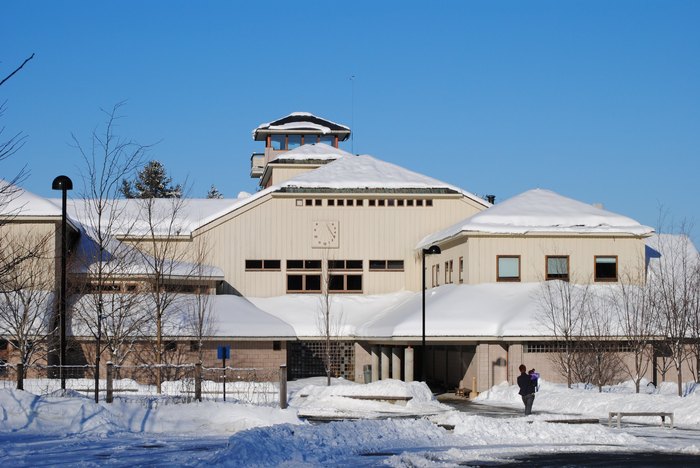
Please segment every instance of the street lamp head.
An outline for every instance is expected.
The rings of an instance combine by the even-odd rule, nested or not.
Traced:
[[[423,249],[423,251],[424,255],[428,255],[441,254],[441,250],[439,246],[435,245],[433,245],[427,249]]]
[[[64,175],[60,175],[53,180],[52,187],[53,190],[60,190],[65,191],[73,189],[73,185],[72,181],[69,177]]]

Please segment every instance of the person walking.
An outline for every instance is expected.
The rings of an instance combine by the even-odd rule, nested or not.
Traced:
[[[521,374],[517,379],[517,383],[519,387],[519,394],[521,395],[525,408],[525,415],[530,415],[532,411],[532,407],[534,402],[536,389],[536,380],[533,380],[532,376],[527,373],[525,365],[521,364],[519,367]]]

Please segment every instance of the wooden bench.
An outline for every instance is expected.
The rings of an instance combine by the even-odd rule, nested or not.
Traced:
[[[672,412],[628,412],[616,411],[614,412],[609,412],[608,421],[608,426],[611,426],[613,417],[617,417],[617,427],[620,428],[621,426],[621,420],[623,416],[640,417],[657,416],[661,417],[661,426],[665,428],[665,421],[668,416],[670,424],[670,428],[674,428],[674,421]]]

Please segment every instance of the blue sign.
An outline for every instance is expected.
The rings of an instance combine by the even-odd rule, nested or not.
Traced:
[[[217,349],[217,358],[220,359],[230,359],[230,346],[219,345]]]

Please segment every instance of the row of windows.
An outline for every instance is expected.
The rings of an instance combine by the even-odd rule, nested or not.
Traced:
[[[517,282],[521,280],[521,260],[519,255],[502,255],[497,257],[497,281],[506,282]],[[618,277],[617,256],[594,256],[594,281],[599,282],[616,282]],[[570,279],[569,256],[545,256],[545,277],[548,281],[557,279],[567,281]]]
[[[246,271],[281,271],[281,260],[264,260],[250,259],[245,261],[245,267]],[[404,260],[369,260],[369,271],[402,271],[404,268]],[[327,268],[330,270],[364,270],[364,260],[327,260]],[[321,270],[322,264],[322,260],[286,260],[286,270],[313,270],[317,271]]]
[[[453,275],[454,271],[454,260],[444,261],[444,284],[452,284],[455,280]],[[432,267],[432,286],[435,287],[440,285],[440,265],[438,264]],[[463,257],[459,257],[457,264],[458,271],[456,279],[459,283],[463,283],[464,262]]]
[[[337,146],[336,136],[334,135],[301,134],[291,135],[275,134],[270,136],[268,145],[275,150],[290,150],[305,144],[324,143],[331,146]]]
[[[521,259],[519,255],[498,255],[496,261],[496,281],[501,282],[521,282]],[[594,256],[594,282],[615,282],[618,278],[618,256]],[[456,279],[454,275],[454,260],[444,261],[444,275],[441,276],[441,264],[433,265],[432,270],[432,287],[440,286],[442,280],[446,284],[450,284],[456,281],[463,283],[464,262],[462,256],[458,260],[458,271]],[[545,256],[545,280],[557,280],[570,281],[569,256]]]
[[[147,283],[141,285],[133,283],[108,282],[101,285],[94,283],[89,283],[85,285],[86,292],[91,293],[103,292],[104,293],[134,293],[143,290],[148,290],[152,287]],[[172,284],[166,284],[162,285],[163,292],[182,293],[195,293],[208,294],[210,290],[209,286],[205,285],[181,284],[174,283]]]
[[[287,292],[292,293],[322,293],[321,282],[321,274],[287,274]],[[328,291],[334,293],[340,293],[347,292],[358,293],[362,292],[362,274],[340,273],[342,274],[330,274],[328,277]]]
[[[343,199],[318,199],[296,199],[296,206],[324,206],[323,202],[326,201],[325,206],[340,207],[338,206],[357,207],[364,207],[366,202],[366,206],[393,207],[397,206],[400,207],[429,207],[433,206],[433,199],[366,199],[368,200],[347,198]]]
[[[524,344],[523,348],[524,353],[559,353],[566,352],[566,343],[554,341],[550,342],[537,342]],[[632,347],[629,342],[621,341],[614,341],[606,344],[605,349],[610,352],[619,352],[621,353],[632,352]],[[578,352],[585,352],[591,349],[599,349],[601,345],[588,341],[576,341],[568,345],[570,349],[574,348]]]

